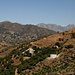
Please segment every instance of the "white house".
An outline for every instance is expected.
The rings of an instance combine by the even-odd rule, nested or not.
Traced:
[[[29,48],[25,51],[29,51],[29,53],[34,54],[35,50],[31,49],[33,48]]]
[[[24,52],[26,51],[22,52],[22,54],[26,53]]]
[[[59,56],[56,54],[50,54],[50,58],[57,58]]]
[[[60,48],[56,45],[53,47],[58,48]]]

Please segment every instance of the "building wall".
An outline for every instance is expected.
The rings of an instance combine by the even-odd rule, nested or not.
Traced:
[[[59,56],[55,54],[50,54],[50,58],[55,58]]]

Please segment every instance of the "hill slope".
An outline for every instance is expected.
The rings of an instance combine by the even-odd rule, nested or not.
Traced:
[[[73,29],[63,32],[58,33],[47,37],[37,41],[33,42],[31,42],[32,46],[42,47],[46,47],[50,46],[50,47],[54,46],[56,42],[62,43],[66,43],[63,45],[66,45],[71,44],[75,46],[74,41],[75,41],[74,37],[73,39],[72,36],[75,36],[75,29]]]
[[[72,30],[67,31],[52,35],[37,41],[29,43],[21,44],[14,47],[9,48],[6,52],[7,53],[3,52],[3,53],[0,53],[0,55],[4,55],[3,54],[4,53],[6,54],[6,56],[3,56],[5,58],[0,58],[0,75],[17,75],[15,74],[20,75],[74,75],[75,73],[75,29],[70,29]],[[55,54],[59,56],[55,58],[52,58],[51,59],[50,54]],[[32,51],[33,48],[34,51],[34,53],[32,54],[28,51],[29,47]],[[56,48],[54,47],[56,42],[60,42],[56,44],[60,47]],[[30,45],[31,43],[32,45],[32,46]],[[30,48],[31,46],[32,48]]]
[[[33,68],[32,72],[35,74],[40,75],[44,75],[42,74],[47,75],[75,75],[75,50],[65,50],[61,52],[59,57],[57,58],[51,58],[49,57],[44,60],[43,61],[38,63],[35,68]]]
[[[0,25],[0,42],[4,42],[8,43],[13,44],[25,41],[31,40],[36,38],[42,36],[49,34],[53,34],[57,32],[54,32],[54,31],[43,28],[37,27],[39,26],[29,25],[22,25],[18,23],[12,23],[8,21],[3,21],[5,22],[1,22]]]

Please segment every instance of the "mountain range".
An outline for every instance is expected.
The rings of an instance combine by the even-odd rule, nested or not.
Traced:
[[[38,37],[43,36],[49,34],[53,34],[57,32],[44,28],[43,28],[29,24],[24,25],[17,23],[13,23],[9,21],[3,21],[5,22],[0,22],[0,42],[4,42],[12,44],[20,43],[26,41],[30,40],[35,39]]]
[[[75,24],[70,24],[66,26],[64,26],[53,24],[49,24],[41,23],[36,25],[43,28],[45,28],[55,31],[59,31],[60,32],[65,31],[70,29],[75,28]]]

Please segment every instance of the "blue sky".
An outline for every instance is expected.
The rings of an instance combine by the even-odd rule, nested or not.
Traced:
[[[22,24],[33,24],[44,23],[48,24],[48,23],[52,24],[65,25],[71,24],[75,24],[75,0],[0,0],[0,22],[8,20],[8,21],[21,23]]]

